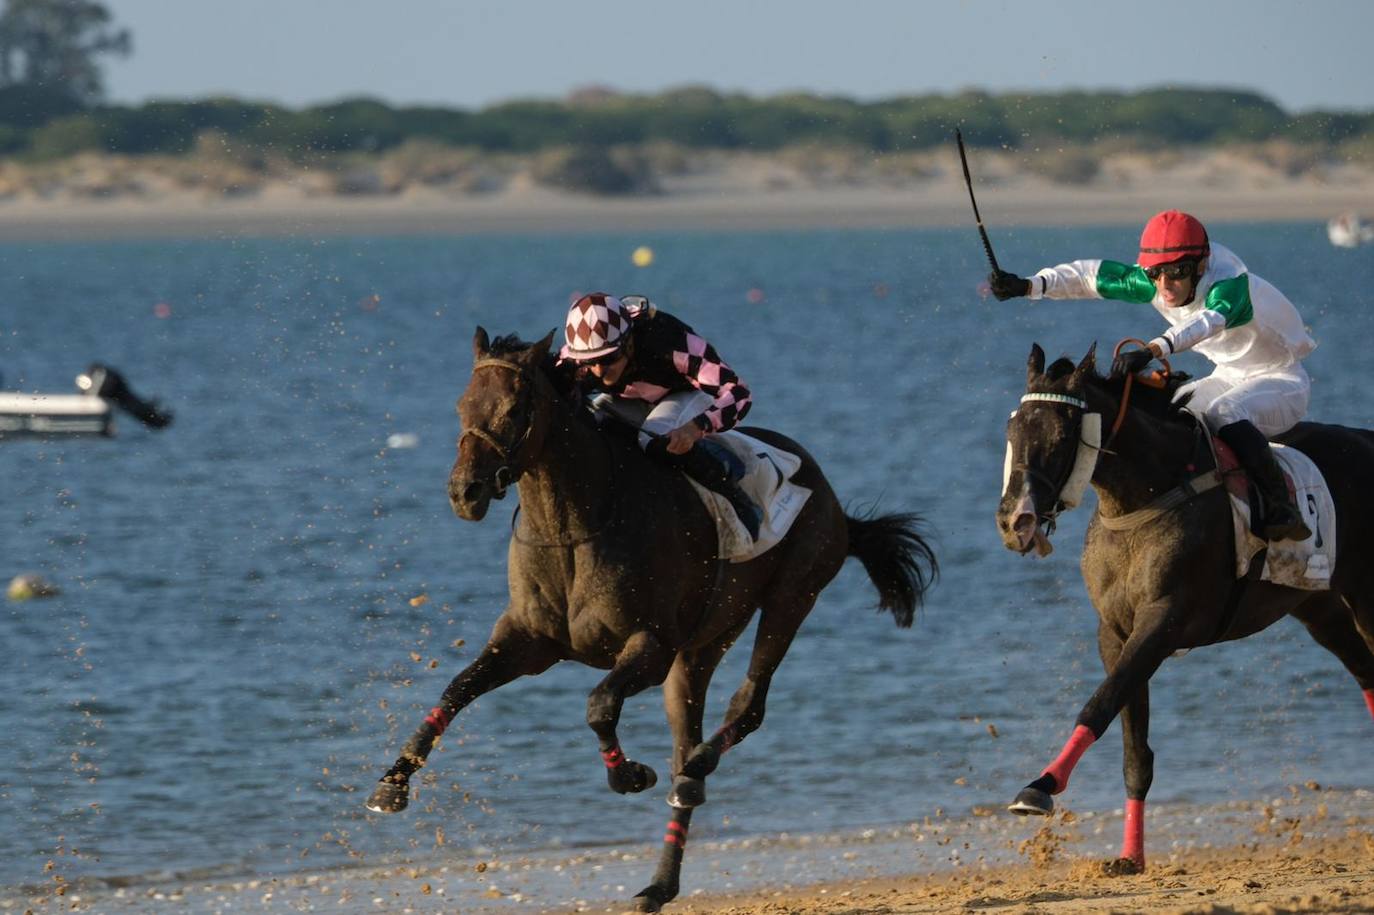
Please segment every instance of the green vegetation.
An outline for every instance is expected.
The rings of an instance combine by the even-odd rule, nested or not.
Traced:
[[[632,174],[610,179],[611,163],[591,164],[588,150],[667,143],[683,148],[765,152],[803,145],[855,147],[877,153],[918,151],[946,144],[957,125],[972,146],[1027,150],[1112,142],[1144,149],[1277,140],[1332,146],[1357,141],[1362,149],[1374,135],[1374,113],[1310,113],[1294,116],[1257,94],[1221,89],[1161,89],[1130,93],[1076,93],[993,95],[973,91],[951,96],[917,96],[868,103],[803,94],[760,99],[699,88],[678,89],[655,95],[621,95],[605,92],[564,101],[514,101],[474,111],[428,107],[395,107],[365,98],[294,110],[271,104],[222,99],[153,102],[140,106],[74,105],[70,96],[56,92],[44,107],[5,93],[23,93],[21,87],[0,87],[0,151],[45,159],[88,150],[133,155],[191,153],[205,130],[296,162],[334,153],[379,153],[415,140],[494,153],[546,153],[578,151],[584,163],[576,168],[619,187],[636,184]]]
[[[138,106],[104,104],[99,58],[131,53],[131,38],[98,0],[0,0],[0,197],[66,172],[78,173],[89,194],[108,194],[142,182],[128,174],[142,162],[177,184],[225,194],[252,193],[271,177],[308,174],[311,193],[393,193],[416,185],[482,192],[519,170],[544,185],[599,194],[654,194],[665,177],[685,174],[709,156],[766,154],[800,181],[847,182],[868,175],[896,183],[923,175],[922,153],[946,146],[957,125],[972,147],[1006,150],[1031,172],[1063,184],[1091,183],[1101,172],[1104,155],[1124,149],[1164,156],[1203,146],[1245,146],[1269,168],[1296,176],[1335,162],[1369,162],[1374,156],[1374,112],[1319,112],[1291,115],[1260,95],[1242,90],[1173,88],[1133,92],[1074,92],[994,95],[974,90],[951,95],[912,96],[872,102],[797,93],[760,99],[691,85],[648,96],[587,88],[563,100],[518,100],[475,110],[393,105],[360,97],[296,110],[269,103],[227,98],[155,101]],[[781,170],[772,182],[791,181]]]

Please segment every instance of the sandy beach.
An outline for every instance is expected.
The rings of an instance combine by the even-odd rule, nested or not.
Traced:
[[[999,805],[979,805],[959,817],[938,813],[910,823],[827,835],[778,835],[693,843],[684,872],[683,894],[663,911],[709,915],[913,915],[985,911],[1018,915],[1086,915],[1105,912],[1192,915],[1374,912],[1374,817],[1368,790],[1331,790],[1310,782],[1271,798],[1211,805],[1156,805],[1148,816],[1147,873],[1122,877],[1105,872],[1121,832],[1121,812],[1060,812],[1048,820],[1014,818]],[[489,849],[453,849],[407,862],[226,879],[67,881],[60,859],[51,868],[52,884],[0,893],[0,911],[172,912],[335,913],[373,912],[484,915],[628,911],[630,898],[651,871],[658,849],[636,845],[513,855]]]
[[[620,197],[602,197],[554,190],[517,170],[472,187],[377,179],[345,193],[314,175],[278,176],[262,182],[249,193],[226,193],[171,183],[137,163],[80,162],[59,182],[0,196],[0,240],[71,240],[105,238],[268,237],[374,234],[434,235],[488,233],[727,231],[935,227],[973,225],[957,157],[951,151],[927,153],[898,172],[880,162],[845,168],[806,166],[758,156],[716,157],[657,179],[657,193]],[[1294,171],[1253,156],[1221,150],[1167,158],[1122,154],[1103,160],[1090,180],[1054,180],[1006,154],[976,153],[972,162],[982,216],[989,226],[1137,224],[1163,207],[1185,208],[1207,222],[1325,221],[1344,211],[1374,215],[1374,169],[1355,163]]]

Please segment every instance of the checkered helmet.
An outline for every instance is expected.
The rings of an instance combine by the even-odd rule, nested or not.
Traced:
[[[617,297],[603,293],[591,293],[581,297],[571,307],[566,318],[565,333],[566,342],[560,351],[560,359],[582,361],[596,359],[619,350],[631,326],[631,313]]]

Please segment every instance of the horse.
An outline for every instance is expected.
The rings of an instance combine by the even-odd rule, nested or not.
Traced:
[[[1315,641],[1335,655],[1355,679],[1374,715],[1374,565],[1363,561],[1374,539],[1374,432],[1306,421],[1276,439],[1303,452],[1317,464],[1335,497],[1338,553],[1329,590],[1315,591],[1284,587],[1258,578],[1265,556],[1254,557],[1250,573],[1237,579],[1231,508],[1198,420],[1185,410],[1187,396],[1174,400],[1184,375],[1167,376],[1158,390],[1125,378],[1102,378],[1095,369],[1095,345],[1078,365],[1063,357],[1045,369],[1045,353],[1036,344],[1028,361],[1026,394],[1007,425],[1007,478],[996,516],[1005,546],[1019,553],[1048,551],[1055,516],[1078,497],[1070,480],[1088,473],[1099,502],[1087,530],[1081,561],[1082,575],[1099,618],[1098,645],[1106,676],[1079,713],[1075,729],[1058,757],[1018,794],[1010,809],[1017,814],[1048,815],[1082,754],[1120,713],[1126,798],[1121,857],[1103,864],[1106,874],[1139,874],[1145,869],[1144,804],[1153,779],[1153,753],[1148,742],[1150,678],[1171,653],[1254,635],[1286,615],[1296,618]],[[1105,444],[1092,439],[1102,417],[1116,420]]]
[[[632,438],[599,428],[568,371],[549,353],[552,333],[532,345],[512,335],[491,341],[480,326],[473,337],[474,368],[457,408],[463,426],[447,488],[452,509],[463,519],[479,521],[511,485],[518,489],[520,506],[508,550],[509,602],[478,657],[452,680],[366,801],[370,810],[392,814],[407,807],[410,782],[458,711],[483,694],[519,677],[537,675],[563,659],[610,671],[588,695],[586,721],[596,736],[610,789],[621,794],[645,791],[657,782],[654,769],[625,755],[616,730],[625,699],[660,683],[674,744],[669,805],[673,808],[653,880],[634,898],[638,911],[655,912],[676,895],[692,811],[706,800],[705,781],[725,753],[762,724],[770,682],[804,619],[848,556],[857,556],[897,624],[907,628],[939,569],[921,519],[910,512],[858,518],[846,515],[816,461],[794,441],[760,427],[740,430],[803,459],[792,481],[812,491],[784,540],[748,562],[718,560],[715,522],[686,478],[646,458]],[[746,676],[727,707],[722,728],[703,740],[704,698],[714,669],[757,612],[761,613]]]

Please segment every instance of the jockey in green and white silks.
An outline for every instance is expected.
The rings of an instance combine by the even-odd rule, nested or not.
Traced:
[[[1231,446],[1259,485],[1266,502],[1266,539],[1304,539],[1308,534],[1268,445],[1268,439],[1287,431],[1306,415],[1311,383],[1301,361],[1316,347],[1294,305],[1272,284],[1250,272],[1238,256],[1224,246],[1210,242],[1200,222],[1178,210],[1157,214],[1145,227],[1136,265],[1107,260],[1080,260],[1045,268],[1024,279],[1000,270],[988,279],[997,298],[1066,299],[1103,298],[1152,305],[1171,325],[1143,349],[1119,354],[1113,365],[1114,373],[1135,373],[1154,358],[1194,349],[1216,364],[1213,374],[1183,386],[1178,395],[1191,394],[1190,408],[1204,417],[1209,428]]]

